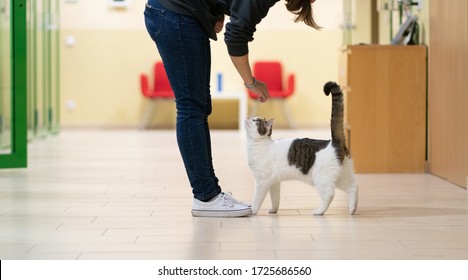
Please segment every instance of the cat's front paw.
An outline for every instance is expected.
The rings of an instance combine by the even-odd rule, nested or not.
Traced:
[[[318,215],[322,215],[326,212],[325,211],[321,209],[317,209],[313,211],[313,215],[320,216]]]
[[[271,209],[269,210],[269,214],[276,214],[278,211],[277,207],[276,209]]]
[[[252,206],[251,208],[252,210],[252,215],[256,215],[258,213],[259,209],[259,207]]]

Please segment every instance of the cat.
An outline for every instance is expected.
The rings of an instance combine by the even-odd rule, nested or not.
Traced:
[[[268,213],[277,213],[280,201],[280,182],[287,180],[299,180],[316,187],[321,200],[320,206],[314,210],[313,215],[323,215],[326,211],[334,198],[335,188],[341,189],[349,194],[349,214],[355,214],[358,200],[358,187],[354,174],[353,162],[350,153],[345,144],[343,121],[344,110],[342,89],[334,82],[329,82],[324,85],[324,93],[328,96],[331,92],[332,96],[331,131],[332,140],[319,140],[306,138],[296,139],[281,139],[275,140],[271,138],[274,119],[266,120],[258,117],[246,118],[245,123],[247,138],[247,150],[248,164],[253,174],[255,181],[255,192],[252,204],[252,215],[257,214],[268,192],[270,193],[272,207]]]

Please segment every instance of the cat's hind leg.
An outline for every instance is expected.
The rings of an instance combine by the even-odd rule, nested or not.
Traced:
[[[349,188],[349,214],[354,215],[357,208],[358,200],[358,186],[354,181],[353,183]]]
[[[353,215],[356,211],[358,203],[358,185],[355,178],[354,173],[353,163],[351,159],[345,159],[343,171],[340,179],[337,184],[337,187],[342,190],[348,194],[349,204],[349,214]]]
[[[328,167],[328,168],[320,171],[317,176],[315,176],[312,183],[315,186],[321,200],[319,208],[315,209],[313,212],[314,215],[323,215],[327,210],[334,198],[335,192],[335,188],[337,180],[339,176],[339,169],[334,169]]]
[[[270,186],[270,184],[264,183],[259,183],[257,182],[255,187],[255,191],[254,198],[252,204],[252,214],[255,215],[257,214],[269,190]]]
[[[326,211],[330,205],[333,200],[334,196],[334,189],[333,187],[329,187],[325,185],[317,185],[316,187],[318,192],[321,199],[321,203],[319,208],[315,209],[313,212],[314,215],[323,215]]]
[[[270,189],[271,206],[272,206],[270,210],[269,211],[270,214],[274,214],[278,212],[280,201],[280,191],[281,193],[280,183],[276,183],[278,184],[273,184]]]

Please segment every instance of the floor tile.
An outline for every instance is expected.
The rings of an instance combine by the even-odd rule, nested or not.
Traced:
[[[57,136],[29,143],[29,167],[25,169],[0,170],[0,259],[52,259],[75,260],[102,259],[117,260],[150,259],[265,260],[388,259],[459,259],[468,260],[468,191],[438,177],[427,174],[355,174],[360,188],[358,209],[355,216],[347,213],[348,196],[340,190],[324,216],[313,216],[313,210],[320,202],[316,189],[301,182],[291,181],[282,183],[282,195],[278,214],[269,214],[270,198],[266,198],[257,216],[238,218],[196,218],[191,216],[192,194],[176,143],[175,132],[171,130],[134,131],[130,130],[64,130]],[[231,191],[236,198],[250,202],[254,191],[253,177],[247,165],[245,138],[236,131],[212,131],[213,158],[217,174],[224,191]],[[274,138],[314,135],[329,136],[329,130],[277,130]]]

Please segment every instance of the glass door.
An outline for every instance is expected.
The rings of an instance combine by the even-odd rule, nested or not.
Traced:
[[[342,34],[343,35],[342,39],[343,45],[350,45],[353,43],[352,38],[353,31],[355,27],[354,23],[354,19],[353,8],[354,1],[350,0],[343,0],[343,22],[341,27],[343,31]]]
[[[12,120],[11,111],[11,57],[12,53],[11,46],[11,14],[9,1],[5,0],[0,0],[0,154],[11,154],[11,118]]]
[[[44,137],[59,131],[59,78],[59,54],[60,41],[59,36],[59,0],[27,0],[27,21],[28,53],[28,113],[28,137],[31,140],[37,137]]]
[[[27,83],[26,58],[26,4],[25,0],[0,0],[0,99],[0,168],[7,168],[26,167],[27,163]]]
[[[60,73],[60,41],[59,24],[60,20],[59,15],[59,0],[47,0],[47,10],[48,12],[46,20],[48,53],[47,58],[48,63],[47,76],[48,108],[47,107],[48,112],[47,127],[49,133],[58,133],[60,128]]]
[[[36,121],[37,117],[35,113],[36,104],[35,100],[36,84],[36,77],[35,73],[36,63],[35,55],[36,45],[36,12],[35,14],[36,1],[31,0],[27,0],[27,49],[28,63],[27,67],[28,79],[27,89],[28,95],[28,110],[27,122],[28,128],[28,139],[31,140],[33,139],[36,133]]]
[[[343,45],[368,44],[378,44],[379,40],[378,36],[379,34],[379,23],[378,6],[385,1],[395,1],[393,0],[343,0],[343,22],[342,26],[343,32]]]
[[[32,99],[33,131],[35,137],[44,137],[47,133],[47,111],[48,107],[47,76],[47,52],[46,11],[46,0],[33,0],[32,2],[34,15],[33,28],[33,47],[30,58],[33,76],[30,81],[33,82],[33,91],[28,93],[30,94]]]
[[[60,45],[59,32],[59,0],[0,0],[0,168],[17,167],[25,167],[27,163],[27,141],[39,137],[43,137],[59,132],[59,78],[59,49]]]

